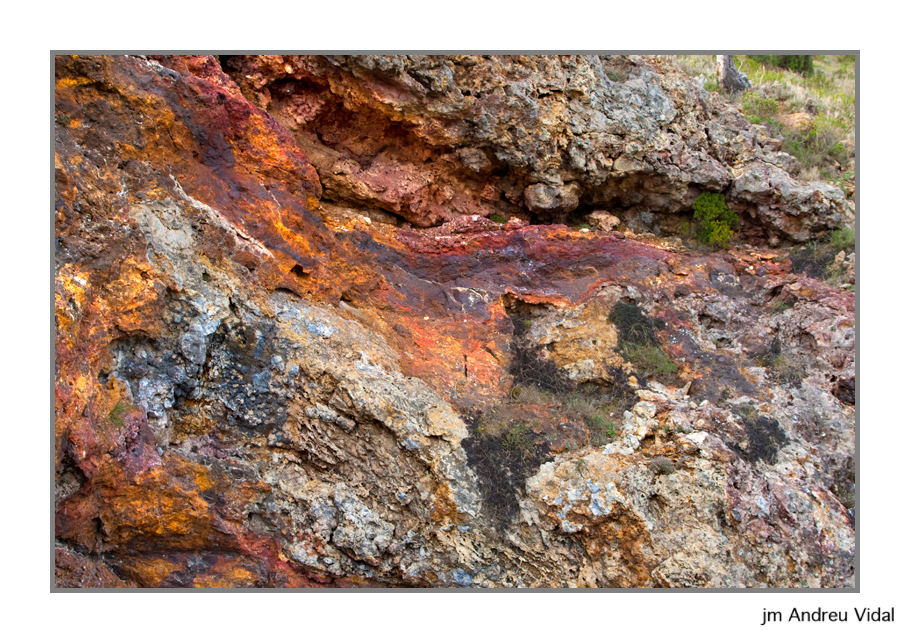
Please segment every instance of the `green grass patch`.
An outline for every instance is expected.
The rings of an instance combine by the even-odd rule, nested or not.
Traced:
[[[641,374],[648,378],[672,376],[678,372],[679,367],[671,361],[664,351],[658,346],[647,346],[631,344],[624,344],[621,350],[623,354]]]
[[[528,449],[532,446],[533,442],[530,436],[530,427],[523,423],[517,423],[508,430],[502,438],[501,443],[502,447],[508,449],[515,449],[524,450]]]
[[[609,319],[617,328],[620,341],[620,352],[633,366],[639,375],[649,378],[658,376],[663,377],[676,374],[678,366],[671,361],[661,347],[657,332],[665,326],[664,322],[645,316],[637,305],[618,302],[611,311]]]
[[[855,229],[847,227],[835,230],[830,233],[828,242],[835,250],[840,251],[853,252],[855,249]]]

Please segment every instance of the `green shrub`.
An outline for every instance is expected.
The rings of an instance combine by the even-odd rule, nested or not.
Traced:
[[[813,60],[811,55],[757,55],[749,57],[759,62],[790,70],[801,74],[805,76],[811,76],[814,72]]]
[[[492,221],[496,223],[503,224],[507,223],[507,219],[503,216],[499,214],[494,214],[489,217]]]
[[[747,120],[755,124],[760,124],[771,120],[778,115],[779,111],[778,104],[773,98],[769,98],[755,92],[746,92],[743,96],[743,113]]]
[[[727,207],[724,196],[720,194],[706,192],[696,198],[693,206],[694,212],[694,217],[697,222],[697,237],[704,243],[718,247],[727,247],[732,233],[731,227],[735,227],[739,225],[738,215]]]

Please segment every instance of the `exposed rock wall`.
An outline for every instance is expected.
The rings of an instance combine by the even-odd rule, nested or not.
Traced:
[[[627,218],[647,208],[655,218],[681,216],[701,190],[723,191],[751,223],[754,238],[801,239],[848,221],[842,194],[833,187],[798,182],[785,171],[790,160],[732,109],[656,62],[634,57],[92,57],[60,56],[56,65],[56,497],[57,583],[62,586],[844,586],[853,583],[852,507],[844,507],[853,479],[854,294],[799,273],[775,252],[746,248],[702,256],[604,231],[576,231],[557,223],[564,217],[605,206]],[[595,391],[616,397],[615,435],[606,440],[571,410]],[[673,373],[646,372],[630,356],[628,339],[647,326],[648,348],[659,348],[675,364]],[[496,436],[481,429],[497,416],[508,417],[510,432]],[[640,321],[624,326],[616,311]]]
[[[843,193],[829,185],[796,181],[788,174],[796,162],[772,139],[720,99],[658,61],[622,56],[368,56],[279,56],[233,57],[223,62],[248,97],[289,127],[318,169],[328,198],[387,210],[418,226],[432,226],[461,215],[528,215],[535,222],[559,221],[578,208],[597,206],[662,214],[687,211],[701,191],[727,192],[736,208],[769,233],[801,241],[826,227],[842,227],[847,218]]]

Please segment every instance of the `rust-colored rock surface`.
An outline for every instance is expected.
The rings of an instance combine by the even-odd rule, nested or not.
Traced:
[[[770,243],[806,239],[851,222],[838,189],[793,180],[769,143],[734,110],[657,62],[640,57],[470,56],[59,56],[55,68],[56,580],[58,587],[326,587],[330,586],[625,587],[836,587],[853,585],[854,292],[793,268],[793,259]],[[670,236],[702,190],[724,191],[744,222],[734,249],[705,253],[687,249]],[[852,274],[854,257],[842,253],[836,264]]]

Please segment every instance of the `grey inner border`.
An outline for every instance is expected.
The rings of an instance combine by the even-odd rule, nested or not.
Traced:
[[[255,592],[431,592],[590,592],[663,593],[674,594],[682,592],[751,594],[756,593],[839,593],[858,594],[860,590],[860,558],[861,486],[857,481],[855,512],[855,555],[854,572],[855,584],[853,588],[611,588],[363,588],[176,588],[56,588],[55,583],[55,546],[54,471],[50,469],[50,592],[57,593],[90,591],[95,592]],[[234,55],[440,55],[454,54],[479,55],[718,55],[719,51],[693,50],[385,50],[325,50],[305,51],[272,50],[260,51],[219,49],[218,53]],[[855,74],[856,95],[855,112],[855,225],[857,253],[855,267],[857,287],[860,282],[861,253],[860,249],[860,50],[744,50],[736,55],[781,54],[856,55]],[[128,50],[50,50],[50,113],[54,114],[55,98],[54,67],[57,55],[215,55],[209,50],[155,50],[139,52]],[[51,421],[50,444],[50,461],[54,463],[55,373],[54,233],[50,240],[50,340],[52,359],[50,366],[50,411]],[[857,288],[855,315],[855,356],[856,362],[855,409],[860,408],[860,288]],[[50,121],[50,205],[51,229],[55,234],[55,217],[54,122]],[[855,416],[855,480],[860,481],[860,418],[858,412]]]

